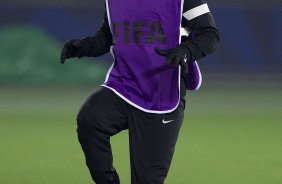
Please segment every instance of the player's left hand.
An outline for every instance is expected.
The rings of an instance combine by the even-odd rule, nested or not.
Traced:
[[[175,48],[171,49],[167,49],[161,50],[161,49],[156,47],[155,50],[155,52],[161,56],[165,56],[166,58],[166,64],[168,65],[172,64],[176,67],[179,67],[177,66],[181,65],[182,72],[186,74],[188,73],[188,69],[187,54],[189,54],[189,52],[186,47],[180,45]]]

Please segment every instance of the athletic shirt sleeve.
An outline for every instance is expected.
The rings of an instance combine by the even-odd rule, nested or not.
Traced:
[[[219,44],[219,32],[216,25],[212,14],[206,1],[204,0],[184,0],[182,21],[181,24],[184,29],[189,33],[194,33],[195,37],[191,39],[187,39],[187,37],[182,37],[181,45],[185,46],[190,52],[190,58],[188,58],[190,62],[193,61],[198,60],[215,51]]]
[[[92,57],[97,57],[109,52],[110,50],[110,48],[113,44],[113,39],[111,31],[109,25],[107,16],[107,12],[104,13],[104,18],[101,26],[98,30],[94,36],[89,36],[83,39],[85,40],[89,43],[90,47],[89,52],[88,50],[87,56]]]

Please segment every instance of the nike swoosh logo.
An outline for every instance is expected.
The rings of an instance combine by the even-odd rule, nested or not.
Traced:
[[[165,121],[163,118],[162,123],[165,124],[175,121],[173,120],[171,120]]]
[[[187,61],[187,57],[185,53],[184,60],[185,64]]]

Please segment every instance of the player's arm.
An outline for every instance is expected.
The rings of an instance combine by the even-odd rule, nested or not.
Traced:
[[[181,65],[184,73],[188,72],[188,63],[189,63],[202,58],[209,54],[214,52],[219,45],[219,33],[212,15],[205,0],[184,0],[183,12],[182,23],[182,27],[184,27],[190,32],[196,36],[192,39],[187,40],[187,39],[175,48],[163,50],[156,48],[156,52],[160,55],[165,56],[167,60],[167,64],[174,63],[175,66]]]
[[[219,45],[219,33],[212,14],[205,0],[185,0],[184,2],[183,13],[182,26],[185,28],[191,33],[195,35],[195,37],[191,39],[182,42],[181,44],[189,50],[188,62],[192,62],[196,60],[200,59],[214,52]]]
[[[91,57],[97,57],[102,55],[110,51],[110,48],[113,43],[112,39],[112,35],[109,26],[107,16],[105,12],[104,19],[102,25],[99,30],[98,30],[94,36],[89,36],[85,38],[81,39],[73,39],[67,42],[64,46],[61,52],[61,62],[63,65],[66,59],[78,57],[79,58],[86,56]]]
[[[98,30],[94,36],[90,36],[83,39],[89,43],[90,46],[89,51],[88,51],[86,56],[97,57],[109,52],[110,50],[110,48],[113,44],[113,40],[111,31],[109,25],[107,15],[107,13],[105,13],[104,16],[104,20],[102,25],[99,30]]]

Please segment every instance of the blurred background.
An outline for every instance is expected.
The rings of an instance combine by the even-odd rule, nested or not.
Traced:
[[[221,33],[221,46],[216,53],[199,61],[203,75],[203,86],[197,93],[188,92],[187,99],[186,117],[181,130],[171,169],[166,183],[171,184],[222,184],[278,184],[282,184],[282,82],[282,0],[210,0],[208,3]],[[65,41],[72,38],[79,38],[94,34],[101,24],[104,13],[104,1],[92,0],[27,0],[23,1],[9,0],[1,0],[0,7],[0,183],[7,184],[63,184],[92,183],[84,162],[84,158],[76,137],[76,113],[86,97],[103,82],[107,71],[112,62],[112,57],[108,54],[99,58],[71,59],[64,66],[59,63],[60,50]],[[128,140],[126,131],[112,138],[115,165],[119,172],[123,184],[130,184]]]

